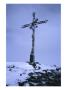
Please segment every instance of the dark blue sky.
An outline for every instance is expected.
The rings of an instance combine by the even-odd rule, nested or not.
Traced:
[[[39,19],[39,20],[43,20],[48,19],[48,22],[45,24],[43,24],[39,25],[37,29],[36,28],[35,39],[35,57],[36,61],[40,61],[38,62],[43,63],[47,65],[52,65],[57,64],[55,65],[60,65],[61,49],[60,45],[61,43],[61,6],[58,4],[29,4],[25,5],[27,4],[7,4],[6,7],[6,57],[7,61],[15,61],[13,62],[18,61],[18,62],[21,61],[28,61],[29,59],[30,54],[31,50],[31,37],[32,31],[28,28],[22,29],[21,26],[25,24],[30,23],[32,20],[32,13],[35,12],[36,12],[36,17],[40,18]]]

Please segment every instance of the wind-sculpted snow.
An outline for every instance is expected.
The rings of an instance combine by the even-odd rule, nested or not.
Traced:
[[[31,66],[33,65],[29,65],[29,63],[21,62],[8,62],[6,68],[6,86],[60,86],[61,84],[61,68],[54,66],[48,66],[40,64],[37,64],[37,68],[35,69]]]

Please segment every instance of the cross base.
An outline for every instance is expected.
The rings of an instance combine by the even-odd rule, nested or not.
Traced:
[[[35,62],[34,55],[31,54],[30,56],[30,60],[29,64],[33,66],[35,69],[36,67],[36,63]]]
[[[31,54],[30,57],[30,63],[32,63],[36,60],[34,60],[34,55]]]

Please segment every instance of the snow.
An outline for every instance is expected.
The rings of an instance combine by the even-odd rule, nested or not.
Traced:
[[[8,85],[17,85],[17,81],[20,80],[24,81],[28,76],[28,72],[29,73],[33,71],[33,67],[27,63],[21,62],[9,62],[7,63],[6,76],[6,80]],[[11,67],[16,66],[13,68]]]
[[[33,67],[27,63],[23,62],[7,62],[7,66],[10,65],[14,65],[19,67],[20,68],[21,68],[26,69],[24,68],[29,69],[33,69]]]
[[[39,71],[38,69],[34,70],[34,69],[31,64],[30,66],[28,63],[24,62],[7,62],[6,69],[6,84],[10,86],[18,86],[18,83],[16,83],[20,81],[24,81],[30,76],[28,74],[32,72],[35,72],[36,70],[36,72],[48,69],[57,69],[53,66],[48,66],[41,64],[37,64],[37,68],[39,65],[41,68]]]

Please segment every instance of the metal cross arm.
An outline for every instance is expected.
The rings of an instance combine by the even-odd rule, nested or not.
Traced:
[[[30,27],[29,28],[32,26],[37,26],[39,24],[47,23],[48,20],[42,21],[38,21],[38,19],[34,19],[36,20],[32,22],[33,23],[23,25],[22,28]]]
[[[30,24],[26,24],[21,27],[21,28],[25,28],[30,26]]]
[[[46,21],[40,21],[36,23],[38,24],[47,23],[48,20],[44,20]]]

